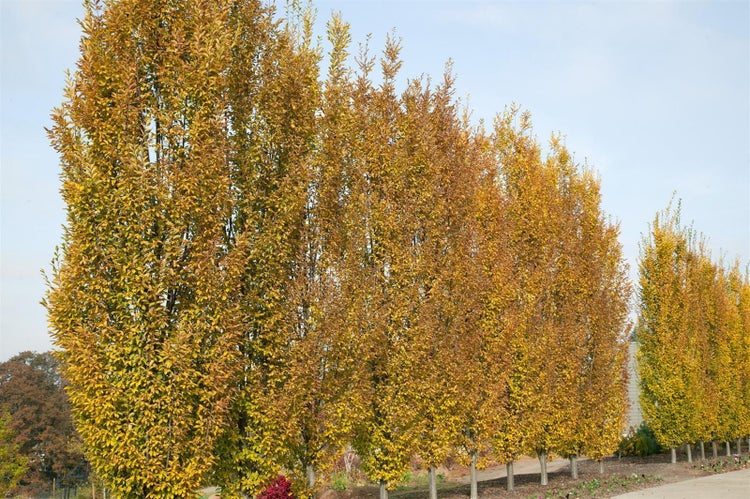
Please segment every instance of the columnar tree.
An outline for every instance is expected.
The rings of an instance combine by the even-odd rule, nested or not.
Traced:
[[[463,287],[453,299],[462,303],[464,323],[459,330],[464,337],[455,364],[461,364],[454,383],[460,387],[458,410],[462,422],[458,450],[460,458],[467,458],[470,469],[470,494],[473,499],[478,496],[476,471],[478,466],[484,464],[491,453],[492,437],[499,423],[499,414],[505,392],[503,388],[507,366],[505,345],[501,344],[504,314],[507,310],[508,256],[504,243],[502,194],[495,184],[496,174],[491,140],[481,127],[470,131],[466,126],[464,134],[468,149],[463,169],[471,174],[473,190],[466,200],[465,212],[467,229],[463,237],[466,253],[458,266],[463,276]]]
[[[675,447],[695,440],[695,433],[697,409],[691,397],[691,389],[697,388],[695,382],[694,363],[690,362],[693,349],[690,344],[689,312],[686,296],[686,286],[689,265],[694,265],[691,236],[679,223],[679,208],[673,211],[671,207],[656,215],[650,229],[650,234],[643,240],[639,265],[640,277],[640,303],[637,339],[640,344],[639,363],[641,386],[641,405],[644,415],[660,444],[672,449],[672,460],[676,460]]]
[[[572,188],[579,201],[578,224],[572,233],[576,235],[574,258],[576,298],[570,300],[570,306],[575,306],[574,327],[580,332],[575,337],[580,342],[572,353],[577,356],[579,369],[575,391],[579,406],[579,416],[567,438],[560,443],[563,451],[575,456],[583,454],[598,461],[615,451],[621,437],[627,404],[627,349],[629,341],[626,319],[631,288],[618,239],[620,229],[604,216],[600,206],[599,180],[591,172],[585,169],[576,180]]]
[[[71,77],[63,104],[54,112],[50,138],[62,161],[62,194],[68,211],[60,259],[55,263],[47,299],[51,329],[62,358],[74,414],[94,471],[110,488],[122,497],[189,496],[217,463],[215,445],[226,424],[231,403],[235,397],[243,330],[236,298],[241,291],[240,266],[232,254],[238,238],[238,198],[250,195],[238,192],[232,181],[243,161],[232,136],[241,133],[234,81],[238,67],[264,47],[254,41],[270,36],[273,27],[258,2],[153,0],[86,3],[79,67]]]
[[[411,243],[417,267],[416,282],[419,294],[415,336],[411,349],[415,356],[415,366],[420,366],[412,381],[416,388],[414,401],[421,416],[415,423],[418,438],[415,450],[428,468],[431,498],[436,495],[436,468],[453,452],[463,433],[466,421],[462,398],[470,395],[473,383],[479,381],[471,367],[478,363],[477,348],[480,343],[478,323],[482,296],[479,240],[477,236],[477,214],[476,201],[480,166],[466,120],[461,120],[452,97],[453,76],[446,71],[444,81],[433,90],[419,82],[412,82],[402,98],[405,107],[404,150],[412,167],[410,183],[414,188],[415,205],[413,211],[416,221]]]
[[[354,444],[362,460],[365,471],[372,480],[380,484],[382,497],[387,495],[387,489],[398,483],[407,470],[414,440],[413,428],[417,413],[412,404],[414,360],[410,347],[415,333],[416,306],[419,302],[419,291],[414,281],[416,269],[411,237],[414,233],[413,192],[409,185],[412,178],[405,169],[409,167],[400,151],[403,111],[395,90],[395,78],[401,65],[399,43],[392,37],[388,37],[381,62],[383,83],[375,89],[370,79],[374,61],[364,50],[358,60],[360,67],[354,90],[354,117],[359,129],[354,146],[353,173],[356,177],[352,195],[358,199],[360,229],[356,234],[359,244],[360,289],[356,305],[362,329],[364,351],[368,352],[363,358],[367,372],[368,408],[358,428]]]
[[[516,116],[514,110],[496,124],[497,146],[503,157],[499,162],[507,201],[508,248],[513,256],[512,280],[516,294],[512,303],[514,318],[509,345],[512,358],[508,387],[510,392],[507,398],[512,424],[520,423],[520,428],[511,428],[508,435],[521,433],[515,443],[522,443],[523,447],[515,450],[533,453],[539,457],[542,471],[541,482],[546,485],[546,459],[565,430],[567,416],[558,400],[572,379],[576,359],[566,358],[566,351],[573,343],[564,338],[570,333],[568,315],[561,300],[569,294],[568,281],[565,277],[570,268],[570,256],[565,235],[567,225],[563,209],[568,165],[553,153],[546,161],[542,159],[539,144],[529,135],[531,124],[528,114],[521,114],[518,132],[508,126]]]
[[[260,2],[247,1],[235,5],[238,21],[235,28],[243,44],[236,52],[229,71],[232,129],[229,137],[232,156],[231,176],[234,199],[232,229],[240,286],[236,298],[243,335],[240,345],[242,372],[238,382],[239,394],[232,412],[232,422],[219,445],[223,459],[216,477],[228,493],[255,494],[283,468],[294,474],[297,491],[304,493],[306,473],[311,486],[316,482],[312,474],[320,460],[322,427],[320,409],[327,372],[322,364],[327,343],[318,324],[321,311],[319,302],[329,284],[322,280],[318,174],[313,153],[317,146],[318,122],[316,116],[321,104],[318,77],[319,54],[312,45],[311,14],[292,1],[285,21],[278,20],[276,11]]]
[[[530,118],[513,108],[497,118],[493,137],[498,169],[497,185],[503,194],[504,233],[499,239],[510,263],[499,271],[507,276],[488,301],[487,318],[506,349],[507,367],[501,371],[502,409],[493,446],[498,457],[509,462],[529,451],[539,456],[544,482],[546,455],[553,451],[570,457],[575,466],[575,456],[588,451],[600,457],[616,444],[621,427],[625,403],[625,340],[623,336],[629,288],[616,228],[601,212],[598,181],[592,173],[578,167],[558,136],[551,139],[549,155],[543,158],[538,144],[531,134]],[[512,468],[508,466],[508,486],[512,488]]]
[[[750,364],[740,359],[747,359],[750,354],[750,273],[741,271],[738,264],[734,264],[730,276],[730,285],[733,292],[733,300],[738,308],[740,334],[736,339],[736,346],[733,350],[734,365],[739,366],[739,390],[738,401],[741,405],[739,421],[738,436],[750,436]]]
[[[522,280],[525,275],[524,228],[520,225],[527,217],[521,203],[524,199],[531,203],[539,203],[539,195],[527,191],[525,186],[533,187],[536,183],[533,178],[524,184],[525,176],[534,176],[533,166],[538,162],[539,152],[537,144],[531,135],[531,123],[529,114],[519,114],[517,108],[512,108],[496,118],[492,138],[492,146],[495,158],[494,184],[501,193],[498,197],[503,203],[500,213],[504,223],[495,229],[499,234],[493,239],[498,266],[492,266],[490,294],[487,300],[483,321],[492,345],[506,349],[498,359],[506,359],[507,367],[495,370],[491,379],[499,394],[496,399],[497,409],[488,413],[496,423],[492,437],[492,447],[498,459],[507,463],[508,489],[513,490],[513,462],[526,453],[533,428],[537,399],[532,388],[537,381],[531,371],[533,362],[531,358],[534,340],[526,332],[526,322],[530,314],[530,307],[524,307],[531,297],[531,290]]]

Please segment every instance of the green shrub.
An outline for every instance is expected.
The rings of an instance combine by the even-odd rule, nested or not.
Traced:
[[[622,439],[619,445],[618,451],[620,456],[637,456],[642,457],[658,453],[663,450],[656,440],[652,431],[644,421],[635,431],[631,428],[629,434]]]
[[[347,474],[343,471],[339,471],[332,474],[331,479],[331,488],[335,491],[341,492],[346,490],[348,488],[349,482]]]

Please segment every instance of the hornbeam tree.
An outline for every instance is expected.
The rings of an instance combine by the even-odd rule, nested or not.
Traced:
[[[599,182],[589,170],[582,172],[573,186],[580,208],[578,219],[574,254],[575,264],[575,295],[569,306],[575,307],[574,327],[580,332],[575,337],[581,342],[573,352],[578,358],[579,373],[575,384],[580,414],[567,438],[558,445],[572,460],[572,472],[576,471],[575,458],[582,453],[601,463],[602,458],[615,451],[621,438],[627,404],[627,349],[629,341],[626,319],[631,288],[618,239],[619,228],[606,219],[600,208]]]
[[[292,474],[298,494],[308,494],[307,483],[315,484],[313,473],[320,454],[320,390],[325,371],[320,354],[327,347],[316,324],[320,310],[315,300],[321,295],[316,210],[317,203],[315,159],[317,128],[316,112],[320,109],[320,89],[318,81],[319,54],[312,47],[311,14],[291,1],[285,21],[277,21],[275,11],[260,2],[247,1],[237,5],[237,32],[244,45],[235,52],[235,59],[229,69],[231,110],[232,184],[235,199],[232,226],[240,288],[236,298],[243,336],[240,345],[242,371],[229,425],[219,445],[220,465],[217,469],[217,481],[228,494],[255,495],[283,469]],[[303,372],[309,375],[303,383],[299,380]]]
[[[750,354],[750,274],[746,271],[742,272],[736,262],[730,273],[730,284],[735,303],[738,309],[739,323],[739,334],[736,340],[736,345],[732,353],[735,360],[734,365],[738,366],[739,384],[739,391],[738,398],[741,405],[740,416],[738,423],[738,436],[750,436],[750,364],[740,360],[747,359]]]
[[[414,269],[411,259],[409,238],[412,232],[411,201],[407,187],[410,180],[403,157],[398,152],[403,113],[395,88],[395,78],[401,65],[399,43],[391,36],[387,41],[381,61],[383,81],[380,88],[375,88],[370,78],[374,63],[365,46],[358,59],[359,69],[355,83],[353,102],[353,114],[358,130],[353,146],[352,174],[355,178],[352,187],[352,198],[357,200],[354,209],[360,228],[353,235],[358,244],[359,287],[356,291],[356,306],[363,342],[363,362],[366,370],[368,406],[356,430],[354,446],[361,458],[364,470],[370,479],[379,484],[381,497],[387,496],[387,491],[400,482],[408,467],[414,441],[413,423],[417,415],[411,403],[413,360],[410,350],[418,291],[413,285]]]
[[[724,441],[743,437],[742,426],[747,413],[747,407],[741,401],[742,343],[742,335],[739,311],[738,269],[728,270],[722,265],[716,265],[716,277],[707,297],[714,305],[716,320],[708,326],[715,325],[711,335],[707,335],[711,346],[711,361],[713,369],[712,376],[704,377],[704,383],[715,389],[716,406],[710,412],[716,414],[716,430],[714,436]]]
[[[694,363],[691,358],[694,351],[690,343],[688,300],[686,294],[689,265],[694,265],[695,256],[691,234],[679,225],[679,208],[672,211],[671,206],[657,214],[651,226],[650,233],[642,243],[639,267],[640,298],[639,319],[636,339],[640,343],[639,356],[639,371],[641,383],[641,403],[644,415],[660,444],[672,449],[672,461],[676,460],[676,447],[695,440],[696,416],[698,409],[691,397],[691,389],[697,388],[695,382]]]
[[[352,276],[347,266],[347,254],[353,249],[348,241],[347,214],[351,208],[348,149],[352,142],[351,108],[348,99],[352,88],[350,74],[345,65],[348,54],[349,38],[348,26],[335,15],[327,25],[331,47],[328,77],[323,88],[320,120],[310,116],[309,123],[317,123],[318,130],[309,130],[310,141],[318,140],[318,153],[307,160],[307,184],[306,201],[299,233],[300,245],[289,278],[291,285],[286,306],[284,358],[280,381],[271,398],[275,402],[285,438],[284,446],[288,453],[284,467],[306,482],[305,494],[315,493],[320,472],[329,472],[351,438],[353,429],[364,410],[358,363],[361,356],[358,330],[352,326],[348,310]],[[313,113],[314,95],[299,101],[299,107],[308,106],[308,112]],[[312,59],[308,58],[308,64],[292,61],[294,68],[313,71]]]
[[[538,143],[530,136],[531,124],[529,115],[511,110],[496,121],[496,145],[506,198],[508,247],[513,256],[512,277],[516,295],[512,301],[512,330],[508,330],[511,364],[508,380],[508,428],[500,428],[499,442],[513,445],[503,452],[513,458],[515,453],[532,453],[540,459],[542,485],[547,483],[546,461],[556,442],[565,432],[568,415],[557,399],[564,393],[576,363],[564,355],[571,344],[565,337],[569,332],[566,311],[560,302],[568,293],[565,276],[569,269],[570,256],[566,245],[563,182],[567,167],[553,155],[543,161]],[[515,119],[519,120],[518,130],[512,124]]]
[[[278,31],[269,10],[256,1],[193,2],[176,0],[86,2],[79,66],[70,79],[63,104],[54,112],[50,138],[62,161],[62,194],[67,207],[67,220],[59,260],[55,263],[46,300],[51,330],[62,359],[74,415],[93,469],[111,491],[121,497],[189,497],[217,464],[216,441],[224,433],[238,389],[248,374],[238,354],[244,350],[244,309],[235,298],[242,295],[244,260],[233,248],[247,239],[239,233],[248,225],[245,206],[254,204],[253,192],[237,188],[237,178],[250,175],[248,165],[265,144],[243,149],[237,147],[249,133],[246,121],[267,117],[244,104],[268,95],[275,76],[257,73],[269,68]],[[263,152],[282,156],[282,150]],[[266,120],[265,127],[281,126]]]
[[[533,175],[530,165],[537,164],[539,152],[537,145],[531,136],[531,123],[529,114],[519,114],[518,108],[511,108],[495,119],[492,142],[496,168],[494,172],[496,189],[502,189],[501,195],[494,196],[504,204],[499,212],[504,222],[502,226],[489,229],[499,233],[491,241],[495,249],[496,261],[503,262],[504,256],[508,254],[507,263],[491,266],[490,292],[484,309],[483,322],[491,345],[507,349],[497,357],[506,360],[507,368],[493,369],[490,381],[497,389],[496,408],[486,412],[488,419],[496,423],[491,434],[492,447],[496,458],[506,463],[508,476],[507,487],[512,491],[514,486],[513,462],[526,453],[537,399],[532,390],[535,380],[532,371],[531,351],[534,343],[525,330],[526,317],[523,306],[527,301],[526,287],[522,281],[525,261],[517,257],[526,255],[521,248],[524,228],[519,225],[526,218],[519,200],[532,201],[530,193],[524,192],[523,175]],[[531,180],[527,184],[532,187],[536,183]]]
[[[403,148],[412,167],[410,184],[413,190],[415,223],[410,245],[417,272],[415,284],[419,292],[414,341],[410,349],[415,358],[414,365],[419,367],[412,381],[416,388],[414,402],[420,416],[414,424],[418,439],[414,450],[428,467],[430,497],[436,497],[436,469],[452,453],[465,429],[462,399],[472,387],[471,367],[477,363],[476,347],[479,343],[477,323],[481,290],[478,286],[479,264],[475,221],[477,214],[475,205],[479,163],[472,157],[476,150],[471,144],[467,121],[460,119],[452,95],[453,76],[447,70],[443,82],[433,91],[419,82],[412,82],[403,97],[405,116]]]
[[[508,488],[512,489],[512,461],[526,453],[537,454],[542,468],[542,482],[546,482],[545,459],[552,452],[570,457],[575,471],[575,458],[584,451],[601,458],[617,443],[625,408],[625,318],[629,287],[618,241],[618,231],[601,212],[598,181],[590,171],[580,169],[557,136],[552,138],[549,154],[543,160],[539,146],[532,136],[530,117],[512,108],[496,119],[493,140],[499,167],[497,184],[503,191],[504,234],[500,239],[502,248],[510,254],[506,270],[500,267],[503,278],[488,302],[486,322],[506,349],[507,367],[500,370],[498,381],[502,394],[493,447],[498,458],[508,463]]]

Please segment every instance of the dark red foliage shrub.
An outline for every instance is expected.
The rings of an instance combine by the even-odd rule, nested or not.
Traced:
[[[278,476],[271,485],[268,486],[265,491],[258,496],[258,499],[294,499],[295,497],[292,491],[292,484],[285,476]]]

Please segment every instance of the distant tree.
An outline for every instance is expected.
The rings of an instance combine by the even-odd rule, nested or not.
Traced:
[[[744,430],[747,426],[748,406],[742,399],[743,336],[747,335],[742,326],[739,306],[741,302],[741,274],[737,265],[728,269],[718,263],[717,277],[714,282],[713,292],[717,321],[718,338],[712,338],[716,350],[713,356],[716,360],[714,382],[718,395],[718,427],[723,431],[717,432],[717,436],[723,436],[724,440],[741,438],[747,436]]]
[[[732,291],[732,296],[738,308],[740,334],[734,338],[736,342],[732,352],[734,361],[733,365],[738,366],[739,386],[738,400],[741,406],[739,410],[738,435],[750,436],[750,363],[743,360],[750,356],[750,275],[747,271],[743,272],[736,263],[730,272],[729,280]]]
[[[14,491],[20,480],[27,473],[28,467],[28,458],[20,453],[20,447],[15,440],[15,435],[11,428],[11,416],[0,407],[0,497],[5,497]]]
[[[40,494],[50,492],[54,479],[58,486],[75,485],[77,480],[85,478],[85,472],[74,478],[72,473],[76,468],[85,470],[86,466],[79,437],[72,424],[68,398],[64,391],[64,382],[60,375],[58,361],[49,353],[24,352],[0,364],[0,406],[8,410],[11,419],[9,428],[15,435],[14,441],[20,453],[27,460],[28,470],[20,480],[19,493]]]
[[[688,282],[692,271],[697,263],[693,235],[680,225],[679,207],[675,210],[671,206],[657,214],[642,244],[639,265],[639,285],[640,291],[638,327],[636,334],[640,345],[638,362],[641,385],[641,405],[644,415],[657,440],[663,447],[672,449],[672,461],[676,460],[676,447],[697,440],[701,407],[698,400],[702,393],[702,385],[696,369],[704,369],[697,363],[695,341],[704,332],[692,330]]]

